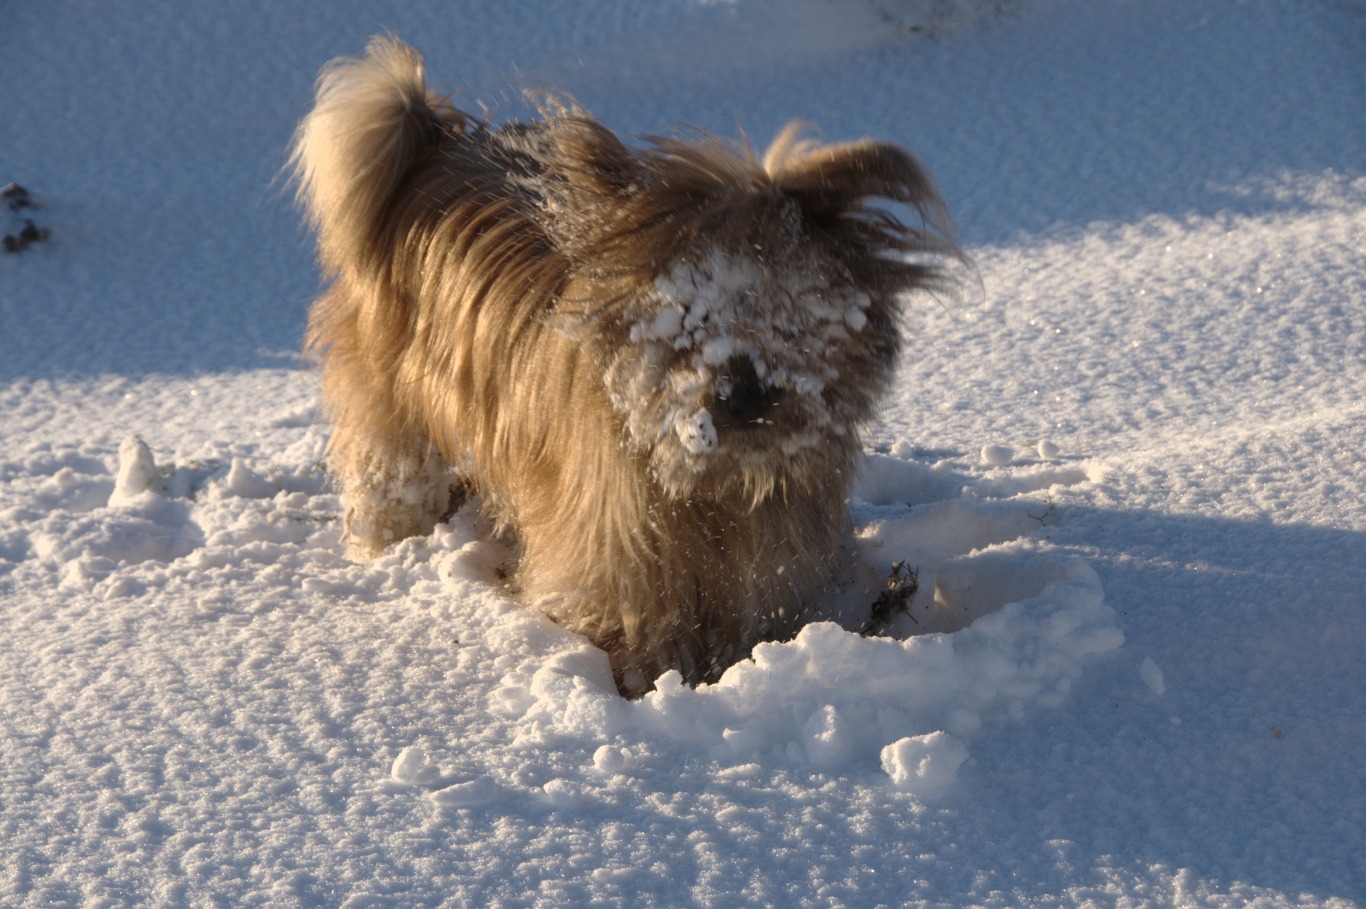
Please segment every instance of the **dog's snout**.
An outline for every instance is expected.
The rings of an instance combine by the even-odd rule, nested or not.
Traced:
[[[777,404],[780,394],[779,390],[768,386],[759,376],[752,361],[747,358],[737,357],[727,363],[717,398],[723,422],[728,425],[741,425],[763,422]]]

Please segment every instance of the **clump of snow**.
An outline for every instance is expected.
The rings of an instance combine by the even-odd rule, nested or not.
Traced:
[[[402,749],[394,761],[390,773],[395,782],[406,785],[418,784],[434,778],[439,772],[430,762],[425,749],[418,745],[412,745]]]
[[[251,471],[240,458],[233,458],[225,481],[225,489],[229,494],[247,498],[270,498],[278,491],[275,485]]]
[[[694,455],[702,455],[714,449],[718,441],[716,429],[711,413],[705,408],[701,408],[691,416],[675,423],[674,430],[684,448]]]
[[[160,480],[153,455],[144,441],[136,435],[129,435],[120,446],[117,478],[109,500],[109,505],[122,505],[136,501],[142,494],[160,487]]]
[[[936,732],[925,735],[903,738],[885,747],[881,753],[882,766],[896,788],[914,792],[924,797],[932,798],[945,792],[952,784],[959,768],[967,760],[968,752],[959,740],[943,732]]]
[[[1166,690],[1164,675],[1161,669],[1151,657],[1145,657],[1139,667],[1140,675],[1144,683],[1154,695],[1161,696]]]
[[[497,801],[502,794],[498,786],[486,776],[452,784],[432,792],[431,798],[437,805],[447,808],[475,808],[484,806]]]
[[[1009,446],[998,444],[987,444],[980,450],[980,456],[983,463],[992,466],[1000,466],[1010,463],[1014,455],[1013,449]]]
[[[593,767],[598,771],[608,774],[620,773],[626,766],[629,760],[629,752],[622,747],[611,745],[602,745],[595,750],[593,756]]]

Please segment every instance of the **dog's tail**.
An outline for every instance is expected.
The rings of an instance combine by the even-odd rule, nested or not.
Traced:
[[[380,246],[377,235],[387,220],[385,216],[406,173],[430,146],[440,141],[443,129],[442,104],[427,93],[423,60],[418,52],[390,35],[372,38],[363,56],[337,59],[326,65],[317,82],[315,105],[294,134],[288,167],[306,215],[317,236],[322,267],[329,277],[338,277],[345,268],[372,264]]]

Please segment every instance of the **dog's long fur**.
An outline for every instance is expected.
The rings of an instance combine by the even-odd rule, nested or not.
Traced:
[[[335,60],[319,78],[316,104],[297,131],[290,163],[330,285],[309,316],[308,349],[322,360],[325,407],[335,426],[329,462],[344,496],[347,547],[357,558],[377,555],[389,542],[430,531],[451,504],[452,490],[468,483],[501,528],[514,532],[522,548],[516,583],[524,600],[607,650],[622,691],[638,695],[669,667],[693,683],[713,679],[761,640],[791,635],[831,579],[846,521],[846,487],[860,450],[858,431],[890,383],[899,347],[899,296],[943,281],[937,257],[956,254],[944,206],[927,172],[903,149],[872,141],[820,147],[790,125],[763,156],[704,134],[658,138],[631,148],[570,101],[546,99],[541,120],[490,128],[427,91],[421,57],[394,38],[376,38],[363,57]],[[880,198],[910,205],[922,223],[910,228],[868,202]]]

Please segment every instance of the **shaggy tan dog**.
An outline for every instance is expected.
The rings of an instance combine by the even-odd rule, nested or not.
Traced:
[[[325,407],[335,426],[329,462],[344,495],[347,547],[355,557],[373,557],[394,540],[432,531],[467,484],[501,529],[514,532],[522,551],[515,582],[524,601],[606,649],[623,693],[640,694],[670,667],[693,683],[714,679],[761,640],[791,636],[833,577],[846,523],[846,487],[861,451],[858,432],[889,385],[900,346],[899,305],[904,292],[942,283],[941,260],[955,254],[947,214],[928,174],[897,146],[869,141],[821,147],[788,126],[759,161],[748,149],[702,134],[652,139],[631,148],[570,101],[547,100],[540,120],[489,128],[427,91],[420,55],[393,38],[376,38],[363,57],[334,60],[319,77],[316,104],[296,132],[291,165],[331,286],[311,310],[308,346],[322,360]],[[868,202],[879,198],[911,206],[919,226],[907,226]]]

